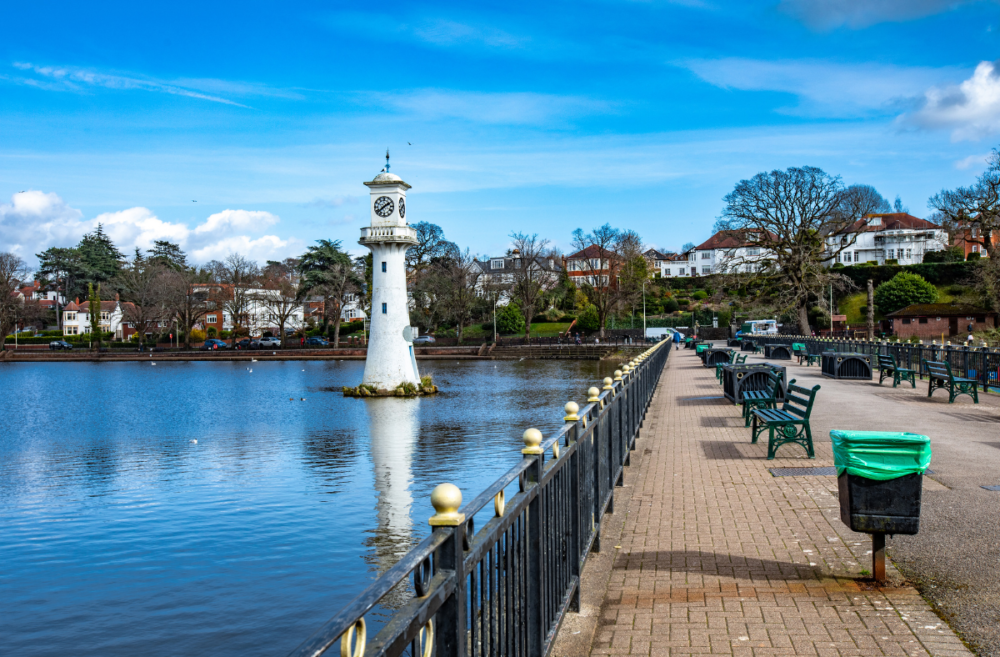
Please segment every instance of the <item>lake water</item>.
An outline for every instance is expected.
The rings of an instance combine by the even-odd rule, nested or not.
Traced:
[[[585,400],[585,390],[610,374],[616,364],[587,361],[459,362],[421,361],[422,373],[433,375],[443,394],[423,399],[345,399],[337,390],[361,382],[363,361],[315,362],[62,363],[0,365],[4,410],[0,436],[0,653],[24,655],[281,655],[297,646],[428,532],[430,490],[445,480],[460,486],[467,501],[520,459],[522,430],[534,425],[548,435],[562,424],[562,406],[568,399]]]

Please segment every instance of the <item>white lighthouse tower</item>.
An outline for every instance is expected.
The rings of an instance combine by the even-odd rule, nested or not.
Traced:
[[[387,150],[385,169],[370,182],[363,183],[370,188],[371,226],[361,229],[360,244],[370,249],[373,257],[373,281],[370,335],[363,383],[384,390],[392,390],[404,383],[419,385],[420,379],[414,355],[409,318],[405,265],[405,251],[417,242],[416,231],[406,223],[406,192],[411,186],[389,171],[389,154]]]

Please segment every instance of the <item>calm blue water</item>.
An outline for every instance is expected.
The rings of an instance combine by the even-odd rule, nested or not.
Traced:
[[[428,532],[429,492],[443,480],[458,484],[468,500],[518,460],[523,429],[535,425],[547,435],[560,426],[564,401],[585,399],[585,390],[615,369],[613,363],[558,361],[420,363],[445,392],[430,399],[345,400],[335,389],[361,381],[362,361],[252,363],[65,363],[0,365],[4,410],[0,440],[0,653],[24,655],[280,655],[294,648]]]

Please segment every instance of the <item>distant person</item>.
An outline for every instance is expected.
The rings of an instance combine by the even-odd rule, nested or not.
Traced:
[[[679,350],[679,346],[681,342],[681,333],[678,331],[673,331],[673,341],[675,344],[675,350]]]
[[[971,347],[972,346],[974,341],[974,337],[971,331],[968,335],[967,340],[967,345]]]

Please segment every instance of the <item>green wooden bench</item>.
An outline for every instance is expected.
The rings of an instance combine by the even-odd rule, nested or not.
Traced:
[[[752,411],[758,409],[772,409],[776,408],[778,398],[781,396],[781,377],[780,373],[768,372],[768,380],[769,384],[768,389],[752,391],[744,391],[742,394],[742,412],[745,422],[746,428],[751,426]]]
[[[879,379],[879,386],[885,378],[892,377],[894,389],[902,381],[909,381],[914,389],[915,387],[915,378],[916,370],[899,367],[897,363],[894,355],[878,355]]]
[[[953,403],[956,397],[963,394],[971,396],[976,404],[978,404],[978,380],[954,376],[949,362],[929,361],[923,358],[924,367],[929,377],[928,397],[930,397],[936,389],[947,389],[949,393],[949,403]]]
[[[819,384],[810,389],[795,385],[795,380],[790,380],[785,393],[785,401],[780,409],[757,409],[752,412],[752,443],[756,443],[760,434],[766,429],[769,431],[768,460],[773,460],[777,449],[784,444],[793,443],[803,445],[810,459],[815,457],[809,421],[816,394],[820,388]]]

